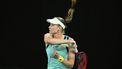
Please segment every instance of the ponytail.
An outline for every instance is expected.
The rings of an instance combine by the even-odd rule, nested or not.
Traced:
[[[72,21],[74,12],[75,10],[76,0],[71,0],[71,6],[69,10],[68,11],[67,15],[64,20],[65,20],[66,23],[70,23]]]

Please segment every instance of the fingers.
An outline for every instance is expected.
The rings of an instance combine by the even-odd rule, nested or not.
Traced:
[[[72,43],[76,43],[73,39],[69,39],[69,43],[71,44]]]
[[[73,40],[74,42],[74,39],[72,38],[67,39],[69,40]]]
[[[68,42],[69,47],[77,48],[77,45],[75,40],[71,38],[69,38],[69,44]]]
[[[71,46],[68,46],[68,48],[77,48],[77,46],[75,45]]]

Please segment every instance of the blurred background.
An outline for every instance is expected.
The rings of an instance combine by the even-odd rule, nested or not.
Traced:
[[[48,32],[48,28],[49,24],[46,21],[47,18],[52,18],[55,16],[65,17],[69,8],[71,4],[70,0],[31,0],[27,1],[23,0],[19,1],[15,1],[6,1],[1,3],[3,3],[1,11],[2,11],[3,17],[3,22],[1,22],[1,32],[2,36],[1,36],[0,55],[0,69],[46,69],[47,65],[47,57],[45,49],[45,45],[43,39],[44,34]],[[116,69],[120,67],[121,52],[121,43],[122,37],[121,26],[120,24],[122,23],[121,18],[121,6],[120,2],[116,1],[109,1],[101,0],[103,1],[87,0],[78,0],[77,3],[74,15],[72,22],[68,25],[68,29],[66,29],[66,34],[74,38],[77,43],[79,51],[83,51],[87,54],[88,58],[88,64],[87,69]]]

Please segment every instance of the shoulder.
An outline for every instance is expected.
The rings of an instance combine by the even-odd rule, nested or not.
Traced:
[[[46,41],[50,39],[52,39],[52,34],[48,33],[44,34],[44,40]]]

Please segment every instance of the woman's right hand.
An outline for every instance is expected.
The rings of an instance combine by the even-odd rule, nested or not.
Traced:
[[[69,45],[77,43],[73,40],[75,39],[70,38],[69,40],[68,38],[68,43]]]
[[[68,39],[69,41],[69,43],[75,43],[74,39],[70,38]]]

